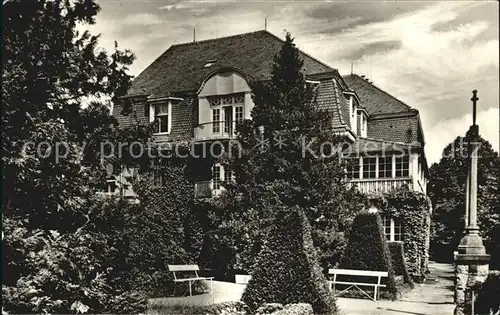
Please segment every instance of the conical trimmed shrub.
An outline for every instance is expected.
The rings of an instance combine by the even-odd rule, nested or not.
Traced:
[[[252,273],[252,277],[248,284],[242,297],[242,301],[246,303],[250,308],[255,309],[264,303],[279,303],[283,304],[298,303],[310,303],[317,314],[337,314],[337,310],[334,297],[329,290],[327,281],[320,268],[311,235],[311,227],[307,218],[300,209],[280,209],[267,241],[258,256],[256,266]]]
[[[388,271],[388,277],[385,284],[391,298],[395,298],[397,291],[395,283],[395,274],[392,265],[390,251],[385,236],[381,219],[378,213],[360,213],[354,219],[348,243],[346,247],[339,266],[340,269],[368,270],[371,271]]]

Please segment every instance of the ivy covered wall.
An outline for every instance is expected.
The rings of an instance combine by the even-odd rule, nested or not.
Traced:
[[[401,189],[382,195],[370,196],[370,198],[382,213],[390,217],[399,219],[401,221],[403,233],[404,253],[407,266],[409,273],[415,278],[422,277],[427,270],[429,259],[430,229],[432,205],[428,196],[420,192],[410,191],[406,189]]]

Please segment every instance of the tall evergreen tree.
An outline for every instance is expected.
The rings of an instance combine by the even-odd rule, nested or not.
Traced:
[[[347,189],[343,166],[335,149],[339,141],[331,131],[331,116],[329,112],[319,109],[316,103],[316,87],[307,83],[303,72],[303,62],[290,34],[288,34],[279,53],[275,56],[271,80],[267,82],[255,82],[251,84],[254,107],[251,120],[243,122],[237,127],[239,147],[233,146],[230,156],[221,162],[235,172],[236,181],[234,185],[228,184],[228,191],[218,202],[225,211],[218,218],[219,230],[232,236],[232,241],[225,246],[233,249],[236,255],[235,266],[251,272],[257,255],[277,215],[267,201],[263,202],[271,191],[274,199],[285,208],[300,208],[313,226],[313,237],[316,246],[326,248],[336,242],[343,244],[343,232],[346,232],[356,212],[364,207],[365,201],[364,197],[353,189]],[[335,257],[330,252],[327,261]]]

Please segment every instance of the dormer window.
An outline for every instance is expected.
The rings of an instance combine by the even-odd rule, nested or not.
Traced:
[[[171,123],[172,125],[171,118],[172,104],[170,100],[161,103],[151,104],[150,107],[150,122],[156,122],[157,126],[156,127],[155,134],[169,134],[171,131]]]
[[[351,130],[356,133],[357,133],[358,127],[357,115],[358,113],[356,101],[353,95],[350,95],[349,98],[349,113]]]
[[[229,136],[234,136],[236,125],[235,124],[244,120],[244,105],[245,97],[243,93],[220,96],[214,96],[209,98],[210,105],[212,109],[212,134],[221,134]]]
[[[155,106],[155,119],[158,123],[158,128],[157,132],[160,133],[168,133],[170,129],[169,118],[168,104],[161,104],[163,105],[159,105]]]
[[[361,137],[367,137],[367,117],[364,111],[363,110],[359,110],[358,113],[358,132]]]

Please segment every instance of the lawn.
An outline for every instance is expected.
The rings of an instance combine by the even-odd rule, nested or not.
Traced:
[[[169,314],[178,315],[185,314],[196,315],[198,314],[205,315],[214,309],[213,304],[228,303],[239,301],[243,292],[245,286],[244,285],[227,282],[217,281],[213,281],[213,294],[208,293],[198,294],[191,296],[154,298],[148,300],[148,314]]]

